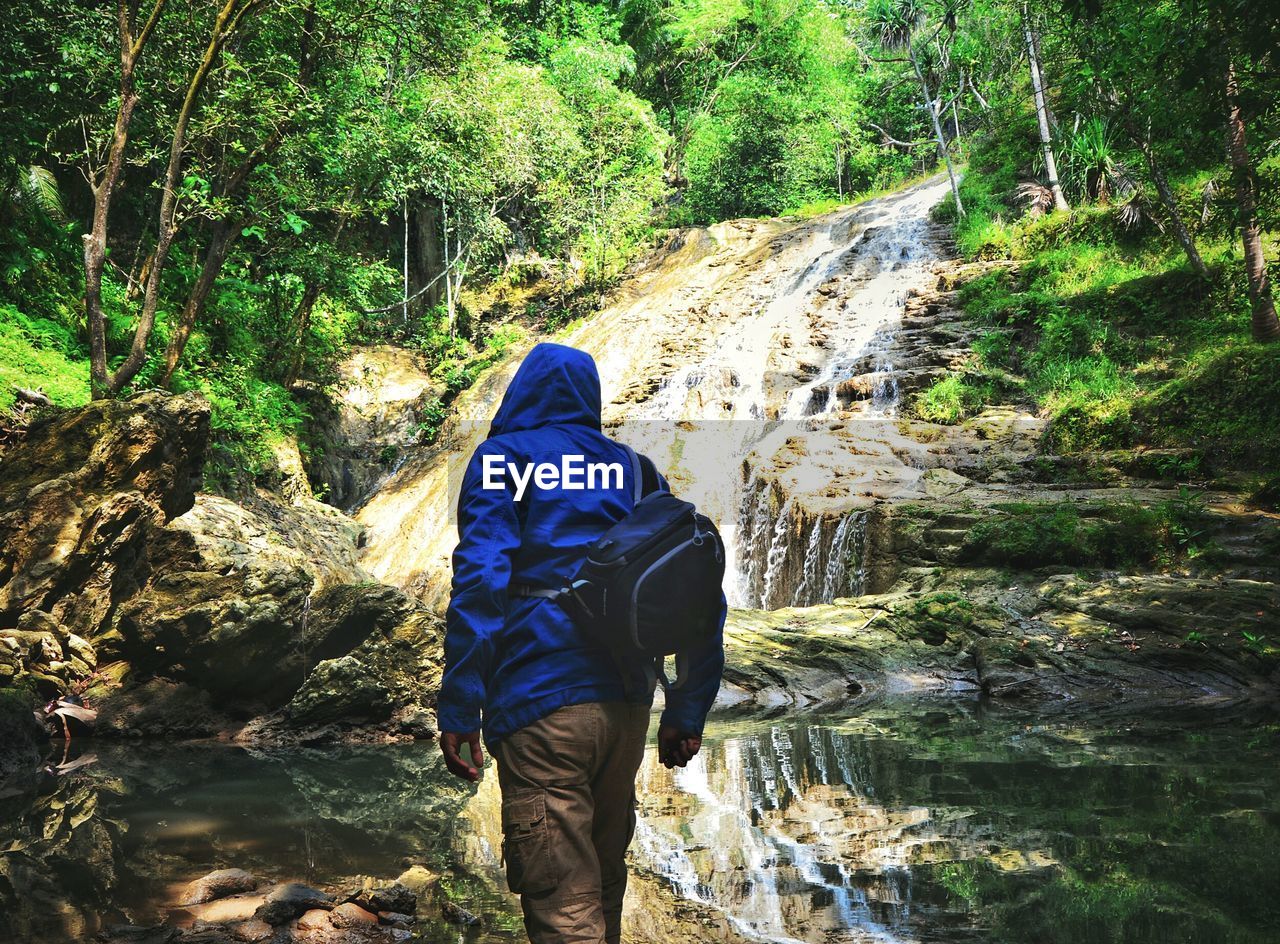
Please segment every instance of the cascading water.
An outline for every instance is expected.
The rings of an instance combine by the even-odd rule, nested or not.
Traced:
[[[840,389],[845,380],[868,373],[867,358],[891,378],[887,343],[909,291],[922,283],[933,255],[927,237],[927,211],[946,193],[946,181],[938,180],[808,221],[735,221],[685,233],[669,250],[618,290],[616,303],[563,339],[596,357],[604,386],[605,422],[616,435],[655,458],[678,491],[719,522],[728,550],[726,592],[732,604],[772,607],[825,601],[860,590],[863,542],[852,538],[864,525],[810,512],[802,501],[762,497],[754,474],[757,457],[767,468],[772,456],[761,445],[803,435],[814,424],[850,421]],[[357,514],[369,535],[363,563],[375,578],[402,586],[437,606],[445,599],[455,532],[450,525],[460,465],[479,442],[516,362],[512,359],[458,399],[457,414],[439,443],[410,457]],[[897,398],[891,380],[858,415],[892,413]]]
[[[842,314],[829,331],[828,349],[836,351],[809,381],[789,393],[781,414],[810,430],[852,406],[856,411],[848,422],[867,423],[870,430],[895,415],[901,395],[890,354],[908,294],[923,285],[937,254],[928,236],[928,210],[941,195],[941,186],[919,189],[898,202],[885,205],[862,232],[855,250],[851,251]],[[739,503],[738,554],[748,562],[739,581],[746,603],[764,608],[811,605],[861,593],[866,570],[867,509],[847,512],[833,524],[828,516],[806,513],[794,499],[775,509],[753,474]],[[843,382],[870,374],[870,395],[857,405],[843,403],[840,392]],[[761,541],[761,515],[776,517],[772,539],[766,549]]]

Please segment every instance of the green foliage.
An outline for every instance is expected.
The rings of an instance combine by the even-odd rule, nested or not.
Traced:
[[[1191,450],[1208,461],[1155,471],[1182,479],[1234,464],[1260,469],[1280,458],[1280,352],[1249,340],[1248,297],[1239,261],[1226,242],[1203,243],[1201,250],[1215,266],[1212,282],[1205,284],[1187,266],[1180,248],[1158,232],[1134,234],[1118,222],[1115,208],[1086,206],[1072,212],[1020,218],[991,192],[989,182],[1003,176],[996,172],[978,179],[971,173],[961,189],[972,212],[957,228],[957,242],[971,256],[1002,255],[1018,262],[1017,270],[997,269],[963,285],[958,296],[969,317],[1011,333],[1015,341],[1006,347],[994,341],[978,342],[979,371],[1007,370],[1024,378],[1022,388],[1051,419],[1046,444],[1063,453],[1151,446]],[[966,377],[947,378],[925,394],[921,414],[955,421],[980,402],[981,385]],[[1203,192],[1204,173],[1173,184],[1181,194]],[[1007,157],[1002,147],[984,144],[974,158],[985,162]],[[994,240],[981,215],[988,210],[1005,214]]]
[[[1149,507],[1133,503],[1116,503],[1081,509],[1071,503],[1055,502],[1010,503],[994,506],[995,515],[975,524],[966,537],[964,554],[970,559],[1021,568],[1056,566],[1138,566],[1179,556],[1194,557],[1206,549],[1204,513],[1199,499],[1187,491],[1175,499]]]
[[[42,318],[29,318],[10,305],[0,303],[0,410],[8,410],[14,403],[13,386],[42,391],[58,406],[79,406],[89,400],[87,357],[80,349],[76,339],[62,326]]]
[[[914,413],[922,419],[947,425],[954,425],[981,408],[991,397],[990,385],[974,385],[963,374],[953,373],[940,379],[916,397]]]

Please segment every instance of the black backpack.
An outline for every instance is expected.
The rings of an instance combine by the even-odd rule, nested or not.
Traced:
[[[550,599],[562,606],[580,627],[620,657],[659,658],[692,648],[712,637],[718,629],[725,562],[723,542],[714,524],[691,505],[660,486],[655,468],[643,468],[639,455],[626,445],[630,457],[635,485],[635,505],[633,511],[613,526],[590,547],[584,562],[565,587],[553,590],[514,585],[509,590],[515,596],[535,596]]]

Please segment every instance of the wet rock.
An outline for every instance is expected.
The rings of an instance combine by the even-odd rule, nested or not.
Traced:
[[[312,725],[343,721],[386,722],[398,712],[401,718],[406,712],[426,710],[438,688],[441,669],[438,654],[444,628],[439,617],[421,607],[409,604],[401,592],[374,585],[370,615],[377,628],[348,655],[317,664],[283,713],[291,725]],[[384,614],[389,607],[401,618],[387,630]]]
[[[227,930],[234,939],[249,944],[258,944],[263,941],[269,940],[274,934],[273,928],[266,922],[254,919],[234,923]]]
[[[417,352],[389,345],[355,348],[336,368],[339,382],[322,390],[301,384],[296,390],[308,403],[307,441],[313,446],[304,452],[306,472],[314,488],[331,504],[347,510],[355,506],[392,472],[396,458],[414,441],[423,409],[441,392]]]
[[[353,902],[347,902],[337,906],[329,914],[329,919],[332,926],[338,928],[369,927],[378,925],[378,917],[374,914]]]
[[[261,880],[247,871],[236,868],[213,871],[191,883],[181,896],[180,904],[185,905],[201,904],[239,893],[255,890],[261,884]]]
[[[168,944],[178,938],[180,933],[177,928],[161,925],[146,926],[126,925],[113,925],[106,928],[100,937],[107,941],[123,944]]]
[[[279,925],[295,919],[307,911],[315,909],[329,910],[332,906],[333,898],[324,892],[300,883],[291,883],[275,887],[269,892],[264,902],[256,911],[254,917],[271,925]]]
[[[473,927],[481,924],[481,918],[453,902],[447,900],[442,903],[441,910],[442,917],[448,922],[456,925]]]
[[[126,674],[129,684],[105,686],[97,699],[99,732],[119,736],[146,736],[170,738],[195,738],[215,735],[233,726],[233,721],[216,708],[209,693],[191,684],[156,677],[137,684]]]
[[[312,909],[304,913],[297,921],[297,927],[301,930],[313,930],[326,929],[333,926],[330,921],[330,912],[320,909]]]
[[[229,926],[221,923],[211,923],[198,920],[181,934],[180,940],[188,944],[237,944],[237,939]]]
[[[417,894],[401,883],[397,882],[390,885],[374,888],[369,892],[368,897],[371,910],[409,914],[415,913],[417,905]]]
[[[414,606],[404,593],[390,586],[367,582],[336,585],[324,589],[313,596],[304,641],[311,663],[315,663],[348,654],[375,633],[386,637],[406,618]]]
[[[220,925],[243,922],[253,920],[255,914],[266,902],[266,896],[259,894],[241,894],[218,899],[199,905],[191,905],[186,908],[193,917],[206,923]]]
[[[379,911],[378,918],[381,923],[390,927],[400,929],[407,929],[412,927],[416,920],[413,915],[386,911]]]
[[[188,531],[169,529],[158,538],[154,552],[165,564],[144,592],[121,607],[118,622],[120,655],[142,671],[171,671],[178,665],[185,680],[208,691],[218,700],[243,703],[247,694],[267,705],[285,700],[297,683],[297,673],[291,678],[281,656],[290,650],[300,634],[300,618],[314,580],[301,566],[265,556],[242,568],[213,553]]]
[[[36,721],[33,712],[36,702],[35,693],[25,685],[0,687],[0,787],[9,786],[18,791],[32,784],[37,769],[41,746],[48,736]],[[0,656],[5,652],[0,647]]]
[[[397,714],[394,720],[397,732],[419,740],[433,739],[436,734],[435,722],[434,717],[430,710],[419,706],[410,706]]]
[[[300,723],[322,723],[340,719],[379,720],[389,717],[392,709],[391,693],[372,668],[356,656],[349,655],[320,663],[288,705],[287,714],[294,721]]]
[[[396,883],[410,890],[418,899],[422,898],[439,884],[440,876],[421,865],[412,865],[397,878]]]

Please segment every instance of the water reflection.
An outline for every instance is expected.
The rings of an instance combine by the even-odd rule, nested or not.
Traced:
[[[1280,807],[1276,793],[1277,723],[1211,715],[1165,722],[1026,721],[986,715],[972,703],[912,703],[868,707],[856,718],[759,720],[720,730],[689,769],[667,772],[650,753],[640,775],[638,825],[627,914],[629,940],[871,941],[1268,941],[1280,937]],[[177,887],[213,868],[236,866],[270,878],[334,886],[362,874],[391,879],[411,862],[442,872],[448,896],[486,919],[485,927],[462,932],[439,921],[439,900],[425,903],[419,933],[422,940],[511,941],[519,936],[513,901],[500,886],[497,783],[489,775],[474,794],[445,777],[431,745],[255,752],[212,746],[96,745],[97,761],[41,780],[36,789],[0,800],[0,941],[82,941],[113,922],[190,921],[175,904]]]

